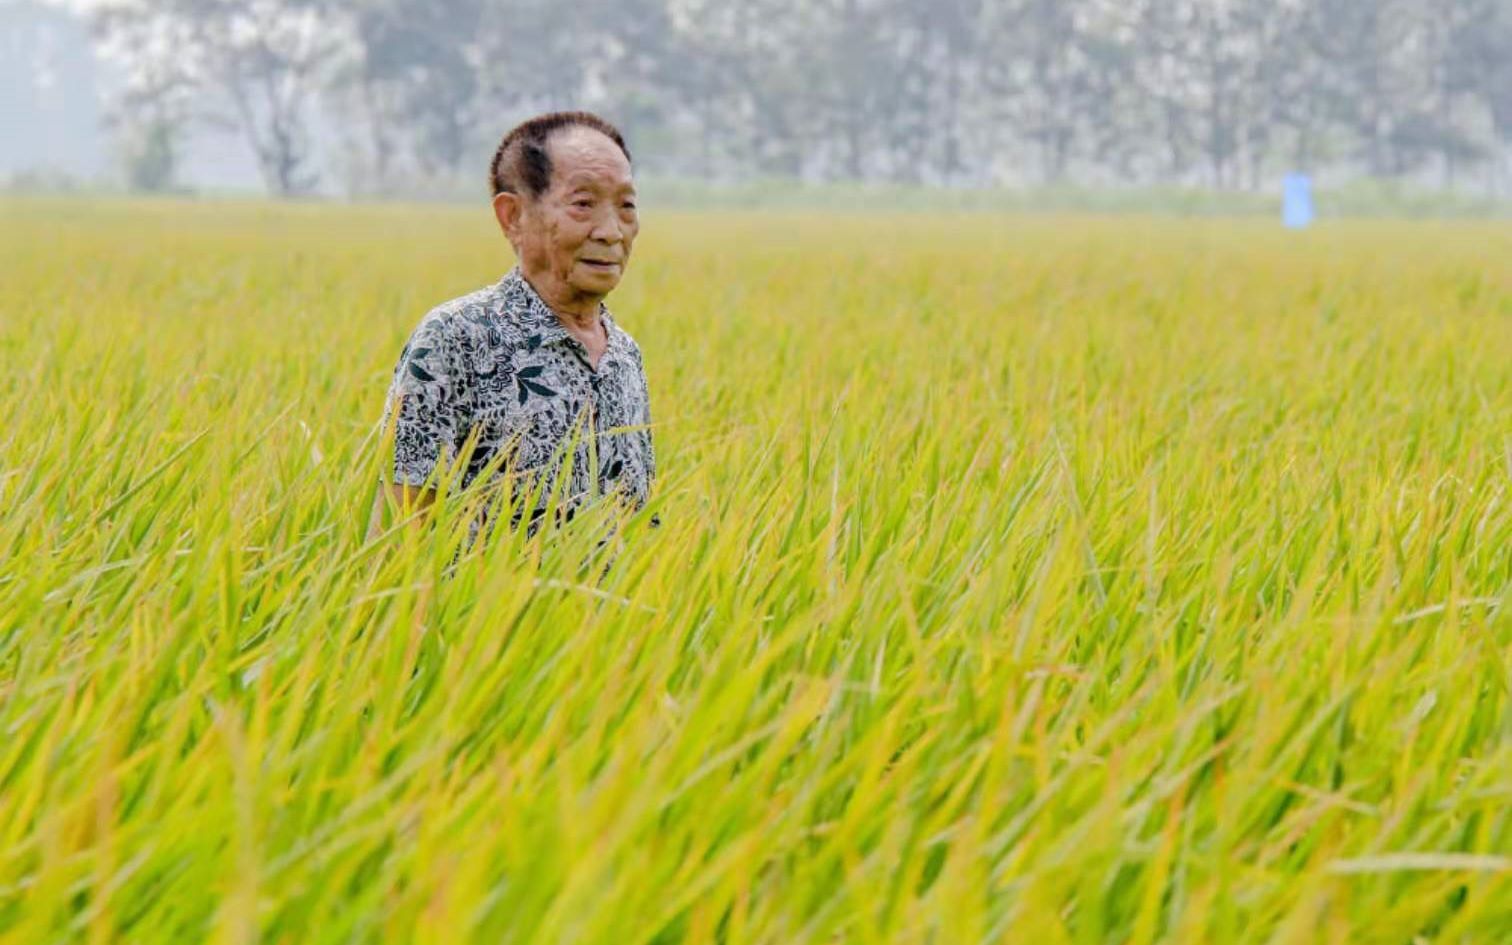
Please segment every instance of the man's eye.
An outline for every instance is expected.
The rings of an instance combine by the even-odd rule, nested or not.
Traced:
[[[633,202],[626,202],[622,205],[624,209],[632,210],[636,209],[636,204]]]

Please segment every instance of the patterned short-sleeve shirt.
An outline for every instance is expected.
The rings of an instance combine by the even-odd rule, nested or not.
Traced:
[[[570,443],[573,456],[563,506],[568,512],[586,498],[615,491],[637,509],[646,503],[655,473],[648,391],[641,352],[633,338],[618,327],[602,303],[599,311],[608,344],[595,369],[583,348],[515,267],[496,284],[445,303],[427,313],[407,341],[393,373],[384,411],[384,423],[395,422],[393,474],[395,482],[424,486],[440,463],[454,461],[472,435],[477,438],[460,480],[467,486],[498,457],[493,476],[511,476],[518,500],[544,476],[558,476]],[[546,506],[543,495],[532,512],[533,521]]]

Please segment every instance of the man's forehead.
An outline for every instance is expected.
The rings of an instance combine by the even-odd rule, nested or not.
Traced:
[[[561,130],[552,136],[547,143],[555,176],[563,182],[576,178],[608,176],[618,182],[630,183],[631,179],[631,167],[622,150],[611,138],[595,129],[579,126],[574,126]]]

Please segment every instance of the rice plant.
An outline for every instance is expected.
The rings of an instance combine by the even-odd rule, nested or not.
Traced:
[[[511,261],[487,214],[469,209],[28,201],[0,204],[0,690],[0,942],[972,943],[1495,942],[1512,937],[1512,229],[1505,224],[1328,224],[1299,235],[1265,222],[1033,217],[649,214],[627,280],[609,304],[646,353],[660,476],[651,507],[619,524],[606,573],[593,517],[457,554],[467,502],[445,500],[428,526],[367,525],[382,457],[381,400],[403,340],[429,305],[497,279]]]

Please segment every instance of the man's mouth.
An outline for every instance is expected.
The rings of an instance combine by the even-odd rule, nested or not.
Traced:
[[[617,261],[585,259],[580,261],[592,267],[604,269],[618,268],[621,264]]]

